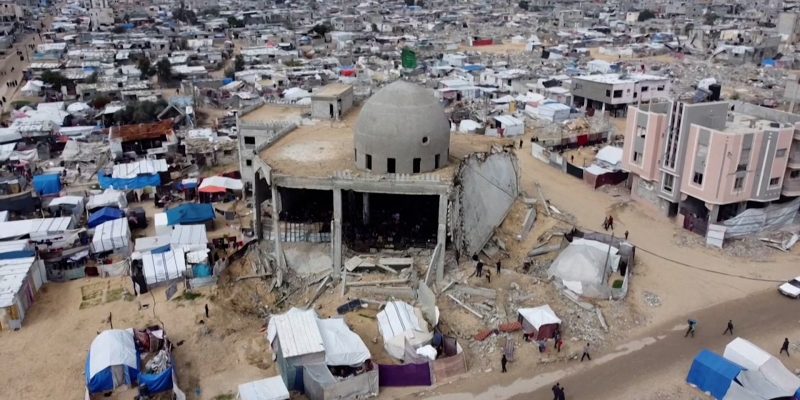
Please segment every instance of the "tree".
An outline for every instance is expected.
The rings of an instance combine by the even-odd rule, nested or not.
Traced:
[[[332,31],[333,29],[330,23],[328,22],[323,22],[323,23],[315,25],[311,30],[311,31],[319,36],[324,36],[328,33]]]
[[[90,104],[94,109],[98,110],[102,109],[108,104],[112,101],[107,97],[103,95],[97,95],[97,96],[93,98]]]
[[[147,56],[143,56],[137,60],[137,68],[140,72],[140,79],[147,79],[155,74],[156,71],[153,68],[150,60]]]
[[[182,6],[181,7],[173,10],[172,13],[173,18],[177,20],[188,24],[192,24],[192,25],[197,23],[197,17],[194,11],[186,9]]]
[[[526,0],[520,0],[518,4],[519,8],[520,8],[527,11],[528,9],[529,11],[529,2]]]
[[[168,59],[164,56],[156,65],[156,72],[160,80],[170,80],[172,77],[172,71],[171,65]]]
[[[219,16],[220,11],[219,7],[212,7],[202,10],[200,13],[201,15],[215,17]]]
[[[155,122],[158,114],[168,105],[163,99],[161,99],[155,102],[147,101],[136,102],[128,104],[124,109],[118,111],[113,114],[113,122],[122,125],[146,123]]]
[[[242,28],[245,26],[244,21],[240,20],[237,18],[233,16],[229,16],[227,19],[228,26],[231,28]]]
[[[244,70],[245,66],[245,61],[243,55],[239,54],[235,56],[234,65],[234,69],[236,72]]]
[[[715,22],[717,18],[717,15],[713,13],[706,13],[704,17],[704,23],[707,25],[714,25]]]
[[[638,17],[638,21],[641,22],[651,19],[656,18],[656,16],[653,11],[652,11],[648,9],[644,9],[639,13]]]
[[[42,73],[41,80],[45,83],[51,85],[55,89],[60,91],[61,87],[67,85],[68,81],[61,72],[48,70]]]
[[[97,83],[98,79],[98,73],[99,72],[95,71],[87,78],[86,83],[88,83],[92,84]]]

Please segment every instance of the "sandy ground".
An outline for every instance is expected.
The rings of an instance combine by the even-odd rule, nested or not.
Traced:
[[[679,62],[681,61],[668,54],[663,54],[663,55],[639,57],[631,56],[622,56],[601,54],[598,48],[590,48],[590,54],[592,58],[609,62],[626,61],[624,62],[636,61],[640,61],[661,63],[670,64]]]
[[[469,46],[463,45],[459,47],[459,51],[474,52],[488,54],[513,54],[525,52],[526,44],[524,43],[517,44],[507,43],[503,43],[501,44],[496,44],[484,46]]]

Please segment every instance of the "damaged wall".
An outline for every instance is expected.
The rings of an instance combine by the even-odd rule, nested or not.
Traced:
[[[461,163],[456,179],[455,198],[453,199],[454,213],[451,217],[451,228],[454,245],[460,257],[478,253],[493,234],[496,227],[500,225],[508,213],[519,192],[519,167],[516,155],[510,152],[497,152],[493,153],[478,153],[470,155]]]

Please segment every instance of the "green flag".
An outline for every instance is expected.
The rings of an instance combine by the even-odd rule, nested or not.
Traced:
[[[401,54],[402,66],[407,69],[415,69],[417,66],[417,60],[416,55],[414,51],[408,48],[404,48]]]

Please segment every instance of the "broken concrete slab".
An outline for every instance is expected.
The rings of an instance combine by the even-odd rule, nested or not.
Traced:
[[[354,293],[370,295],[377,297],[386,298],[391,297],[411,301],[415,300],[416,295],[416,291],[409,287],[358,287],[352,289]]]
[[[377,263],[384,266],[395,269],[401,269],[409,267],[413,267],[413,258],[409,257],[383,257],[379,258]]]
[[[562,248],[560,242],[559,244],[545,245],[539,247],[532,250],[528,253],[528,256],[531,257],[542,255],[553,252],[558,251]]]
[[[497,298],[497,291],[493,289],[485,288],[473,287],[462,285],[456,285],[454,291],[465,294],[471,296],[475,296],[482,297],[487,299],[494,300]]]
[[[526,216],[523,222],[522,227],[520,232],[517,236],[517,241],[524,241],[532,229],[537,216],[537,214],[534,208],[532,208],[527,211]]]

